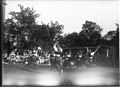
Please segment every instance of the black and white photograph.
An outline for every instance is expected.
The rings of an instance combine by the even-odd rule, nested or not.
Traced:
[[[119,0],[3,0],[0,1],[2,8],[2,23],[1,44],[2,56],[1,60],[2,64],[2,87],[119,87],[120,82],[119,77],[119,33]]]

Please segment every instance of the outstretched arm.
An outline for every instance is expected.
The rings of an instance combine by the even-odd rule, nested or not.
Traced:
[[[94,56],[96,52],[97,52],[100,47],[99,45],[96,50],[93,52],[91,52],[91,55]]]
[[[99,45],[95,51],[95,54],[97,52],[100,47]]]

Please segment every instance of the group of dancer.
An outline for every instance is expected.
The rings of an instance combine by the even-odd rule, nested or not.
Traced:
[[[83,64],[84,65],[88,63],[93,64],[93,60],[94,56],[100,47],[99,45],[96,50],[93,52],[89,49],[87,47],[87,51],[86,55],[82,55],[82,53],[78,53],[75,58],[71,58],[71,54],[70,56],[67,52],[63,55],[63,49],[60,47],[58,42],[56,42],[53,47],[54,49],[54,50],[50,55],[50,63],[52,71],[54,69],[55,69],[59,71],[59,72],[63,72],[64,68],[66,67],[70,67],[76,65],[77,66],[81,66]],[[28,64],[25,66],[27,67],[31,65],[32,63],[34,68],[35,68],[37,64],[36,65],[36,61],[39,59],[34,55],[30,57],[28,59],[27,57]],[[85,63],[86,61],[87,63]]]

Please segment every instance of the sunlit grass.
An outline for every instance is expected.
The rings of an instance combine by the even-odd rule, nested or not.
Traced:
[[[34,85],[51,86],[55,86],[63,84],[66,84],[63,82],[70,82],[74,85],[116,85],[118,84],[118,80],[117,78],[118,74],[117,69],[109,68],[98,67],[92,68],[81,68],[81,67],[78,69],[76,69],[72,72],[68,71],[70,72],[63,72],[63,74],[59,74],[59,72],[57,71],[52,70],[51,72],[51,70],[41,69],[40,68],[32,72],[25,71],[19,70],[19,72],[16,68],[14,69],[12,68],[13,71],[9,72],[4,72],[3,77],[3,85]],[[67,80],[69,81],[66,81]]]

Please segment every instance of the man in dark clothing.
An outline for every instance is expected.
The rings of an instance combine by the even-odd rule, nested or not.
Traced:
[[[51,69],[55,68],[55,58],[53,54],[52,55],[51,53],[50,58]]]
[[[33,55],[27,58],[27,60],[28,64],[24,67],[29,67],[31,64],[33,68],[35,68],[37,64],[37,60],[36,56]]]

